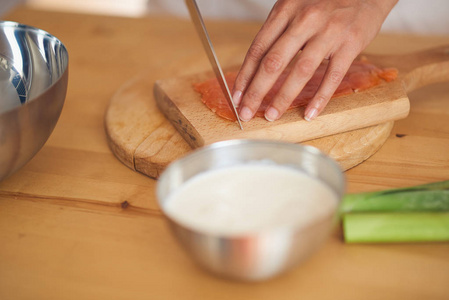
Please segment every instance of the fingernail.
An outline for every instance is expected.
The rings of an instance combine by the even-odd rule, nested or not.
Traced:
[[[309,110],[308,109],[307,113],[304,118],[305,118],[306,121],[311,121],[316,118],[316,117],[318,113],[317,109],[315,108],[313,108]]]
[[[242,121],[249,121],[252,117],[252,111],[247,107],[243,107],[240,112],[240,114],[239,114]]]
[[[240,104],[242,96],[242,92],[237,90],[237,91],[234,92],[232,99],[235,106],[238,106]]]
[[[266,120],[272,122],[278,119],[279,114],[278,110],[273,107],[270,107],[266,110],[265,115]]]

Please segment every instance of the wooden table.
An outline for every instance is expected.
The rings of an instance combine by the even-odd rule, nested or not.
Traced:
[[[129,169],[119,162],[108,149],[103,124],[104,112],[111,97],[121,85],[140,72],[154,70],[155,79],[169,75],[165,65],[197,57],[203,51],[190,22],[169,18],[148,18],[136,19],[37,11],[21,7],[4,18],[42,28],[60,38],[68,48],[70,57],[69,87],[64,109],[54,132],[42,150],[22,170],[0,183],[0,299],[311,299],[449,299],[449,243],[377,245],[347,245],[343,243],[340,230],[336,230],[325,246],[307,262],[294,270],[269,281],[251,284],[228,281],[212,276],[195,266],[179,247],[169,232],[158,208],[154,195],[155,181]],[[348,192],[366,191],[420,184],[449,179],[449,84],[445,83],[419,90],[411,94],[411,112],[409,117],[396,123],[390,137],[382,149],[367,161],[347,172]],[[449,43],[449,37],[424,37],[397,35],[379,35],[366,51],[378,53],[401,53]],[[209,27],[217,49],[235,43],[248,44],[261,24],[210,22]]]

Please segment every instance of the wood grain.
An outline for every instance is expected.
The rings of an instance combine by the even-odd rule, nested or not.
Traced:
[[[126,167],[110,152],[104,128],[105,112],[114,94],[133,78],[147,71],[152,80],[207,71],[207,58],[200,62],[196,59],[203,49],[190,22],[171,18],[122,18],[30,10],[22,7],[3,18],[45,29],[62,40],[69,50],[70,66],[68,93],[61,117],[51,137],[39,153],[23,168],[0,184],[0,299],[209,299],[296,299],[300,297],[319,300],[324,299],[446,299],[449,292],[449,254],[448,243],[377,245],[347,245],[343,243],[338,229],[321,250],[304,265],[270,281],[257,284],[245,284],[227,281],[211,276],[193,264],[173,239],[161,216],[154,193],[156,181]],[[423,88],[409,94],[411,104],[409,117],[396,121],[389,137],[380,150],[363,163],[347,171],[348,192],[358,192],[406,186],[449,179],[449,85],[445,83]],[[422,50],[449,43],[449,37],[435,36],[379,35],[368,48],[367,52],[390,55]],[[209,22],[208,27],[217,49],[225,49],[233,45],[248,46],[259,27],[260,23]],[[163,67],[167,68],[181,60],[185,68],[179,75],[167,70],[161,73]]]

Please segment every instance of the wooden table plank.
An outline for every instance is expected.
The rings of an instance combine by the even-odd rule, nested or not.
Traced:
[[[247,284],[225,280],[212,276],[195,266],[180,249],[173,239],[160,216],[115,209],[104,210],[79,208],[27,199],[13,200],[0,196],[0,238],[3,242],[0,251],[2,270],[0,274],[0,295],[2,299],[28,299],[32,292],[34,299],[228,299],[297,299],[301,297],[309,299],[422,299],[447,299],[449,271],[449,244],[389,245],[342,245],[340,237],[336,233],[321,250],[301,267],[266,282]]]
[[[445,180],[449,180],[449,83],[441,83],[417,90],[409,95],[411,106],[410,114],[406,119],[396,122],[390,137],[381,149],[367,161],[346,173],[349,185],[349,191],[379,190],[385,188],[409,186]]]
[[[63,112],[54,132],[44,147],[24,168],[0,184],[0,299],[9,299],[299,299],[446,299],[449,292],[449,243],[385,245],[344,245],[338,229],[316,256],[299,268],[267,282],[246,284],[223,280],[210,275],[195,266],[176,244],[165,225],[154,197],[155,181],[127,168],[114,157],[107,146],[103,125],[104,112],[110,99],[119,87],[141,72],[153,72],[156,78],[170,73],[169,65],[179,61],[188,62],[191,57],[197,58],[202,49],[190,22],[169,18],[144,18],[136,19],[37,11],[21,7],[5,18],[38,27],[51,32],[66,44],[70,57],[69,88]],[[390,138],[381,150],[363,164],[346,172],[349,192],[384,189],[449,179],[449,87],[447,83],[418,90],[410,95],[412,103],[410,116],[396,123]],[[381,35],[369,46],[368,51],[387,54],[410,52],[449,43],[449,37],[429,37]],[[217,49],[234,44],[248,45],[261,24],[249,23],[210,22],[209,27]]]

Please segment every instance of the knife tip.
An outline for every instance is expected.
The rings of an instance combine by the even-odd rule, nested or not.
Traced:
[[[238,117],[237,120],[239,126],[242,131],[244,130],[240,120]]]

